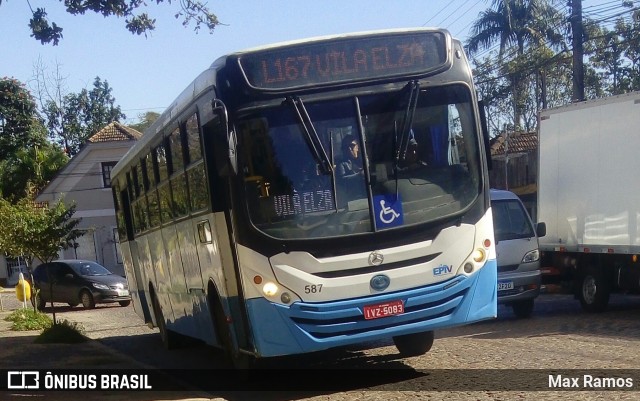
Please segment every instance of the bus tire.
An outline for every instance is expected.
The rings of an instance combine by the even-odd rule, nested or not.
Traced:
[[[597,313],[602,312],[607,308],[609,300],[610,292],[609,284],[603,271],[597,267],[591,266],[580,276],[578,292],[578,297],[582,307],[586,311],[592,313]]]
[[[151,292],[152,296],[153,309],[156,320],[156,324],[159,330],[162,342],[165,349],[170,350],[177,348],[179,344],[178,334],[172,331],[167,328],[163,313],[155,292]]]
[[[404,357],[418,356],[427,353],[432,347],[434,340],[434,331],[427,331],[429,332],[424,332],[405,335],[397,336],[393,337],[393,341],[400,354]]]
[[[232,337],[230,325],[227,322],[223,307],[215,292],[212,292],[210,287],[209,301],[209,305],[216,334],[219,340],[226,364],[235,369],[253,369],[255,366],[255,358],[250,355],[244,354],[240,352],[236,352]]]

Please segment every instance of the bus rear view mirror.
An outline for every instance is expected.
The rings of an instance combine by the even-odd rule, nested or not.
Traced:
[[[214,130],[215,134],[215,157],[218,171],[221,176],[233,174],[237,174],[237,137],[234,130],[229,130],[229,124],[227,108],[223,102],[218,99],[213,99],[212,104],[213,112],[216,118],[216,125]]]

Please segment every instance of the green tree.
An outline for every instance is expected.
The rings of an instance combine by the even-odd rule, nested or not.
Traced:
[[[139,122],[135,124],[130,124],[129,126],[135,129],[140,132],[144,133],[147,128],[148,128],[159,118],[160,114],[156,112],[148,111],[138,116]]]
[[[16,201],[31,192],[37,191],[45,185],[68,160],[59,148],[47,141],[46,129],[38,117],[34,101],[29,91],[19,81],[3,77],[0,81],[0,111],[5,121],[3,131],[0,135],[0,195],[12,201]]]
[[[22,83],[15,79],[5,77],[0,79],[0,114],[5,122],[1,133],[0,131],[0,160],[6,160],[10,155],[34,142],[33,132],[32,128],[35,123],[34,118],[36,111],[36,106],[33,98],[29,92]]]
[[[30,197],[26,197],[14,204],[3,198],[0,198],[0,249],[11,255],[24,255],[30,268],[34,257],[43,262],[49,262],[56,258],[60,249],[67,249],[73,245],[75,240],[83,234],[76,228],[80,221],[72,217],[75,212],[75,204],[67,207],[61,199],[55,204],[48,207],[37,204]]]
[[[467,50],[471,55],[475,55],[481,50],[490,48],[495,45],[499,45],[498,64],[502,74],[508,79],[513,98],[514,126],[518,128],[522,128],[522,118],[527,100],[526,94],[527,76],[523,70],[515,67],[526,65],[525,51],[529,48],[554,47],[562,46],[564,42],[562,37],[558,32],[563,17],[551,4],[548,0],[493,0],[491,8],[480,13],[471,28],[472,35],[467,42]]]
[[[36,146],[29,148],[20,149],[8,159],[0,162],[0,194],[9,200],[14,202],[31,194],[39,192],[57,173],[67,163],[69,159],[60,148],[45,141],[41,146]]]
[[[93,83],[93,87],[89,92],[86,88],[76,94],[72,93],[65,95],[58,99],[50,98],[44,101],[43,108],[51,138],[64,149],[69,156],[77,154],[81,146],[88,138],[113,121],[119,121],[127,117],[122,112],[120,106],[115,106],[115,99],[112,95],[112,89],[106,80],[96,77]]]
[[[152,18],[145,12],[140,12],[148,7],[147,2],[140,0],[58,0],[65,11],[74,16],[82,15],[88,12],[92,12],[108,17],[125,18],[126,29],[137,35],[146,35],[155,29],[156,20]],[[175,15],[176,19],[182,19],[182,25],[187,26],[192,23],[196,24],[194,29],[197,33],[202,27],[206,27],[212,33],[216,26],[220,24],[215,14],[210,11],[206,4],[199,0],[181,0],[173,2],[179,5]],[[27,0],[24,7],[30,7],[32,17],[28,23],[32,33],[31,36],[43,44],[49,44],[58,45],[63,36],[63,28],[54,22],[50,22],[45,8],[31,8],[31,4]],[[173,0],[156,0],[151,2],[156,4],[165,3],[171,4]],[[0,7],[4,1],[0,0]]]

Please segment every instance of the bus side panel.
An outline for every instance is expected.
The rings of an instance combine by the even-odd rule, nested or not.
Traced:
[[[206,298],[196,244],[192,219],[188,219],[176,224],[176,244],[179,249],[179,254],[184,272],[186,291],[178,291],[172,292],[172,302],[176,319],[171,326],[172,330],[185,335],[206,341],[213,337],[213,326],[211,322],[211,316]],[[178,289],[180,283],[175,283],[174,290]]]
[[[186,283],[186,288],[189,293],[204,292],[204,283],[202,277],[197,248],[197,238],[194,233],[196,232],[192,220],[188,219],[177,224],[177,237]]]
[[[160,304],[165,320],[169,321],[173,321],[173,313],[169,297],[171,280],[163,238],[161,230],[155,230],[147,235],[148,241],[148,246],[152,269],[155,274],[155,279],[151,282],[154,286],[156,295]],[[154,276],[148,276],[150,278]]]
[[[148,322],[146,314],[145,316],[146,298],[144,292],[144,284],[140,285],[140,280],[138,276],[135,272],[140,271],[137,264],[138,256],[136,243],[127,241],[120,244],[120,248],[123,260],[124,267],[135,312],[138,316]]]
[[[175,331],[182,332],[176,325],[176,321],[188,315],[187,311],[184,311],[188,301],[185,276],[181,258],[176,227],[173,223],[162,228],[162,235],[164,242],[164,248],[166,255],[166,266],[169,271],[169,285],[168,292],[172,313],[171,317],[165,316],[168,320],[167,327]]]
[[[157,288],[154,268],[151,256],[148,236],[137,237],[135,241],[138,263],[138,275],[137,279],[139,283],[139,290],[144,292],[146,304],[142,306],[150,311],[150,321],[153,321],[157,325],[155,321],[155,316],[153,313],[152,301],[149,294],[149,284],[150,282],[154,283],[155,288]]]
[[[227,294],[222,266],[222,261],[220,248],[219,233],[220,228],[215,225],[215,215],[209,214],[192,220],[193,229],[195,233],[197,246],[197,255],[199,259],[201,278],[205,284],[212,280],[217,290],[224,309],[229,316],[229,310],[228,303],[226,302]],[[220,346],[219,337],[218,333],[215,333],[215,327],[211,319],[211,313],[207,317],[203,316],[202,320],[206,320],[208,324],[208,330],[205,335],[200,335],[202,340],[211,345]],[[222,226],[222,235],[226,235],[226,226]],[[207,310],[209,312],[208,308],[213,306],[208,305]],[[201,323],[200,326],[206,326]]]

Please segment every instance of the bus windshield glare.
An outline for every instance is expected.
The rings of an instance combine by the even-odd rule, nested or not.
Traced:
[[[269,236],[285,239],[309,239],[371,232],[430,222],[458,215],[474,202],[481,188],[481,165],[470,90],[464,85],[420,88],[406,139],[402,139],[402,125],[406,118],[409,98],[406,90],[394,92],[302,103],[283,102],[280,106],[252,111],[237,122],[242,158],[246,197],[250,219],[255,227]],[[326,154],[333,168],[328,170],[319,165],[318,153]],[[301,121],[299,113],[301,106],[311,121]]]

